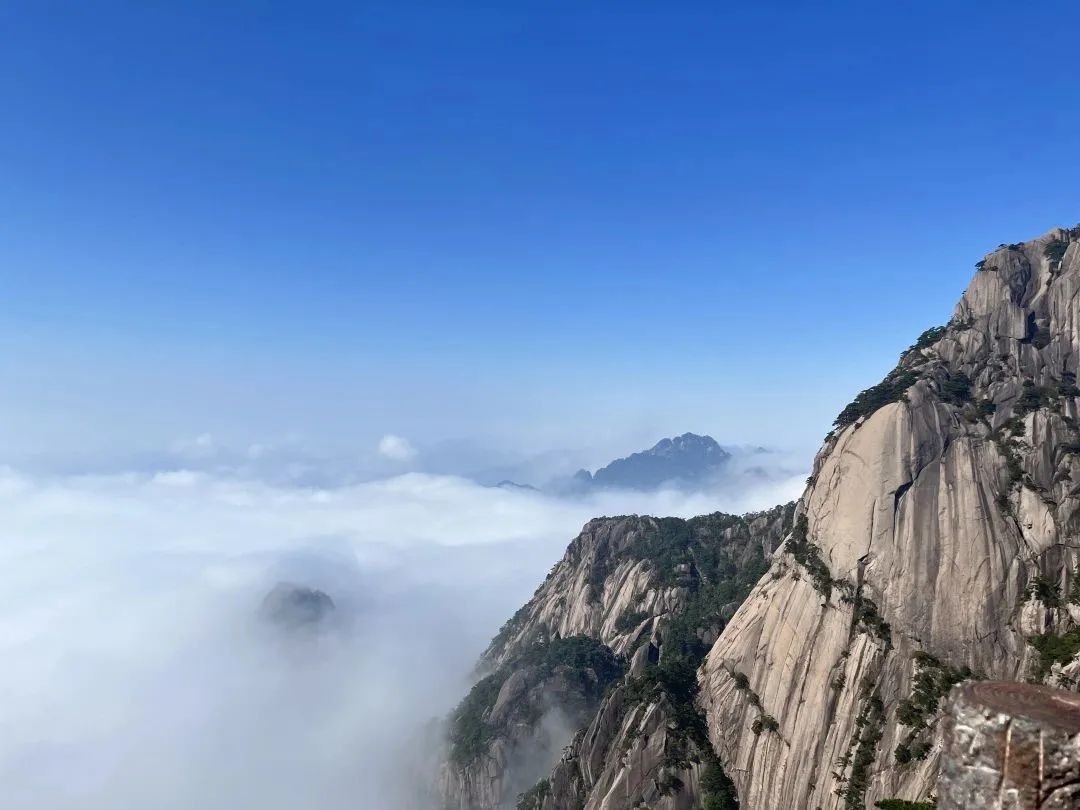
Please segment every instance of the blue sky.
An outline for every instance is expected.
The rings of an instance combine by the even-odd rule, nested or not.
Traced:
[[[228,444],[286,441],[360,453],[391,432],[423,445],[452,439],[527,453],[580,447],[582,464],[685,429],[711,433],[719,439],[812,450],[846,400],[881,376],[923,328],[946,321],[978,258],[992,247],[1080,220],[1075,38],[1080,10],[1074,3],[394,3],[110,3],[12,2],[0,8],[0,272],[4,317],[0,319],[0,462],[45,455],[142,451],[208,433]]]

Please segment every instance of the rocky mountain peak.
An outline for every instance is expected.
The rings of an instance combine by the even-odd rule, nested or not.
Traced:
[[[514,674],[524,660],[562,638],[592,639],[624,665],[549,774],[522,795],[518,810],[630,810],[641,805],[668,810],[699,808],[866,810],[886,798],[921,802],[933,797],[942,748],[941,709],[952,686],[976,679],[1024,680],[1077,690],[1080,679],[1080,389],[1080,228],[1057,228],[1029,242],[1002,245],[982,258],[950,321],[922,333],[883,380],[861,392],[836,417],[797,505],[747,517],[711,515],[689,520],[631,516],[591,520],[535,594],[495,637],[482,662],[516,686],[530,676]],[[445,806],[469,810],[516,806],[505,794],[508,740],[476,770],[444,769]],[[639,482],[658,468],[670,480],[671,459],[719,457],[710,438],[686,433],[614,463],[592,475]]]
[[[578,471],[572,479],[577,487],[612,488],[647,490],[655,489],[667,484],[683,485],[704,483],[717,474],[731,458],[731,454],[726,451],[711,437],[688,433],[676,437],[662,439],[649,449],[615,460],[593,473],[583,470]]]
[[[884,380],[861,393],[841,412],[814,465],[792,534],[711,651],[701,677],[713,744],[736,781],[743,807],[864,808],[885,797],[925,799],[934,785],[940,749],[939,703],[951,684],[975,676],[1071,683],[1080,669],[1080,613],[1065,594],[1080,593],[1080,551],[1071,540],[1080,526],[1080,429],[1076,380],[1080,349],[1080,230],[1056,229],[1035,240],[1001,246],[982,259],[949,324],[925,331]],[[763,743],[752,725],[763,710],[776,719],[777,744]]]

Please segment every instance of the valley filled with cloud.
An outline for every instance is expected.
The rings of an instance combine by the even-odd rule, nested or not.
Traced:
[[[604,492],[576,499],[479,485],[464,478],[416,473],[333,487],[311,487],[180,468],[92,475],[33,475],[7,469],[0,473],[0,507],[5,515],[0,560],[6,583],[0,602],[0,692],[0,776],[7,808],[121,810],[129,808],[352,807],[360,794],[373,806],[424,807],[412,786],[437,735],[431,722],[445,716],[466,689],[476,657],[502,622],[529,596],[581,526],[593,516],[631,512],[689,516],[719,509],[740,513],[796,497],[803,479],[779,473],[754,477],[752,486],[721,492]],[[282,581],[320,589],[333,599],[335,610],[316,627],[282,627],[266,621],[259,608],[267,592]]]

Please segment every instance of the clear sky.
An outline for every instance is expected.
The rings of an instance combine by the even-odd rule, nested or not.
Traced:
[[[1080,219],[1080,70],[1075,53],[1080,7],[1074,2],[561,3],[16,2],[0,5],[0,380],[0,462],[41,454],[147,450],[208,433],[222,443],[296,441],[322,448],[373,449],[380,436],[393,432],[420,446],[450,439],[523,451],[620,446],[694,429],[727,441],[812,449],[853,393],[879,379],[922,328],[946,321],[982,252]]]

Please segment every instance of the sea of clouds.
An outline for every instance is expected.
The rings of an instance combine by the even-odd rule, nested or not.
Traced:
[[[0,696],[0,807],[4,810],[80,810],[343,808],[416,806],[417,766],[433,735],[430,720],[444,716],[467,690],[475,658],[504,620],[530,595],[582,524],[595,515],[637,513],[689,516],[714,511],[744,512],[796,498],[802,477],[758,478],[747,489],[725,493],[605,493],[573,499],[481,486],[459,477],[412,473],[365,483],[322,488],[187,470],[91,475],[35,475],[0,469]],[[337,603],[333,620],[318,633],[288,633],[261,620],[258,608],[265,593],[281,580],[321,588]]]

